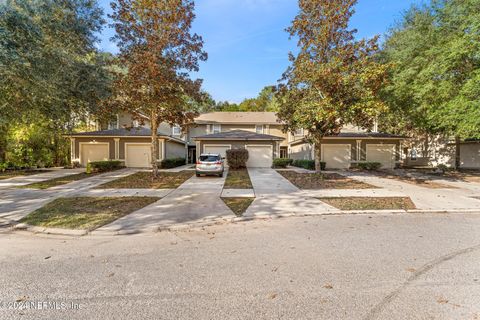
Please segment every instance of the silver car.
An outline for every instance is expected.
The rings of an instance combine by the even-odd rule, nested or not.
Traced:
[[[219,154],[201,154],[196,163],[196,175],[197,177],[203,174],[206,175],[217,175],[223,178],[224,168],[224,158]]]

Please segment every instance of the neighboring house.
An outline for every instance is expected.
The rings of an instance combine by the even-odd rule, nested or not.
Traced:
[[[177,157],[186,157],[189,163],[194,163],[201,153],[218,153],[225,157],[227,149],[246,148],[249,152],[248,167],[271,167],[274,158],[314,159],[314,147],[305,139],[306,133],[302,128],[294,133],[284,133],[282,124],[273,112],[214,112],[203,114],[196,118],[194,122],[187,127],[185,135],[179,128],[162,123],[159,129],[159,160]],[[148,167],[151,159],[150,142],[150,131],[147,120],[142,128],[126,114],[118,116],[116,121],[110,124],[107,130],[79,133],[71,135],[72,161],[77,161],[84,165],[91,161],[114,159],[124,161],[127,167]],[[392,168],[398,165],[400,158],[402,137],[378,132],[367,132],[354,127],[345,127],[339,135],[325,138],[321,145],[322,161],[326,162],[328,168],[345,169],[363,161],[381,162],[384,168]]]

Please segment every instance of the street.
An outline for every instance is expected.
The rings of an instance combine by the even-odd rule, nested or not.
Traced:
[[[398,215],[352,215],[296,217],[221,225],[177,232],[165,232],[124,236],[93,236],[75,237],[40,235],[0,230],[0,319],[338,319],[480,319],[480,214],[403,214]],[[61,307],[54,308],[52,302],[65,302]]]

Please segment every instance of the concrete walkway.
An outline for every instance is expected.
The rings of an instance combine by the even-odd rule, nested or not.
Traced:
[[[171,192],[163,198],[155,203],[141,209],[96,230],[95,233],[113,233],[117,232],[128,233],[133,233],[139,231],[156,230],[160,227],[165,227],[177,224],[187,224],[222,217],[234,217],[233,213],[220,198],[225,180],[225,175],[223,178],[213,177],[198,177],[194,176],[188,180],[175,190]]]
[[[424,187],[400,181],[393,179],[383,178],[366,173],[352,172],[337,172],[340,174],[381,188],[385,191],[378,190],[379,194],[386,191],[410,197],[418,209],[427,210],[451,210],[474,209],[480,209],[480,200],[472,198],[480,195],[480,191],[477,191],[465,188],[454,188],[436,189]]]
[[[0,189],[11,188],[15,187],[48,180],[67,176],[80,173],[85,172],[85,168],[80,168],[76,169],[44,169],[49,172],[46,172],[33,175],[23,176],[19,176],[0,180]]]
[[[19,220],[31,212],[41,207],[47,203],[59,197],[76,196],[81,196],[84,191],[107,182],[129,175],[137,171],[133,169],[123,169],[117,171],[105,173],[81,180],[44,190],[28,189],[12,189],[0,190],[0,220],[10,222]]]
[[[302,191],[295,186],[273,169],[263,168],[249,168],[248,171],[253,185],[256,198],[244,214],[246,217],[269,216],[278,216],[294,214],[318,214],[328,212],[339,212],[339,210],[324,203],[319,200],[310,197],[303,194]]]

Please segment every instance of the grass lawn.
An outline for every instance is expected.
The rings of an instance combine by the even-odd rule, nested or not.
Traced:
[[[253,187],[250,180],[249,174],[247,169],[241,169],[237,170],[229,170],[226,179],[224,186],[225,189],[252,189]]]
[[[57,186],[66,184],[71,182],[76,181],[95,176],[96,174],[94,173],[88,174],[84,172],[83,173],[68,175],[68,176],[56,178],[44,181],[38,182],[33,183],[17,187],[20,188],[25,188],[42,189],[46,189]]]
[[[140,172],[115,180],[109,182],[96,187],[98,189],[127,189],[132,188],[137,189],[171,189],[178,188],[183,183],[194,175],[195,171],[183,171],[179,172],[159,172],[156,179],[152,180],[151,172]]]
[[[338,198],[317,198],[320,200],[332,206],[341,210],[403,210],[416,209],[415,205],[409,197],[340,197]]]
[[[60,198],[49,203],[20,220],[20,222],[36,226],[73,229],[92,230],[109,223],[124,216],[159,200],[161,198],[153,197],[118,197],[114,198],[110,197],[79,197],[75,198]]]
[[[424,179],[408,176],[396,174],[388,172],[378,171],[372,171],[368,172],[379,177],[383,178],[392,179],[403,182],[423,187],[433,189],[451,188],[455,188],[455,187],[430,180]]]
[[[8,170],[10,171],[0,172],[0,180],[7,179],[19,176],[27,176],[32,175],[49,172],[49,170]]]
[[[227,206],[238,216],[242,216],[243,214],[248,208],[251,204],[253,202],[254,198],[246,198],[244,197],[232,198],[228,197],[230,198],[222,198],[222,199]]]
[[[276,171],[280,174],[287,179],[296,186],[301,189],[375,189],[379,188],[360,181],[345,177],[339,174],[333,173],[299,173],[292,171]]]

